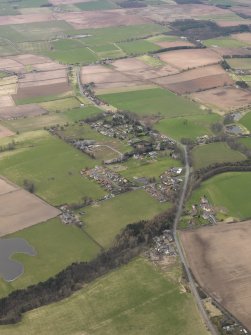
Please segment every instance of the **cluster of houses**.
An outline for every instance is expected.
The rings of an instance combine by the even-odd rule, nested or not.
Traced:
[[[83,222],[79,220],[79,219],[75,214],[73,211],[71,211],[67,205],[62,205],[64,206],[60,206],[61,214],[60,213],[60,218],[62,222],[63,223],[69,225],[75,225],[79,227],[81,227],[83,226]]]
[[[157,236],[153,238],[153,245],[149,253],[151,260],[155,260],[155,261],[159,260],[163,258],[163,256],[176,256],[175,245],[173,235],[171,231],[172,230],[164,230],[162,235],[161,236]]]
[[[200,203],[198,204],[193,204],[191,214],[193,218],[199,217],[201,217],[205,220],[208,221],[209,224],[216,224],[217,222],[215,215],[215,211],[213,206],[209,203],[209,201],[205,195],[200,198]],[[194,219],[192,219],[190,223],[192,224],[193,220]]]
[[[81,171],[81,175],[84,175],[91,179],[95,180],[97,182],[109,192],[113,194],[117,194],[130,190],[131,186],[132,186],[130,182],[128,180],[117,173],[109,169],[102,166],[95,166],[94,168],[90,169],[84,169]]]
[[[129,118],[125,116],[121,113],[116,113],[116,114],[103,120],[100,120],[89,123],[92,128],[103,135],[123,140],[127,140],[133,137],[143,136],[148,134],[147,130],[140,124]]]
[[[179,192],[181,184],[182,184],[183,180],[180,176],[183,170],[182,168],[173,168],[166,170],[160,177],[160,182],[154,183],[150,183],[144,187],[147,192],[152,196],[161,202],[165,202],[170,200]]]

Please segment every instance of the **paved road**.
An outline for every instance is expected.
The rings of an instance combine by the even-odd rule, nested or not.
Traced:
[[[182,263],[184,264],[185,271],[186,271],[189,282],[190,287],[192,294],[193,294],[202,317],[204,321],[207,328],[212,335],[218,335],[218,332],[212,323],[206,311],[198,293],[192,274],[189,267],[181,244],[178,237],[177,232],[177,228],[182,212],[189,179],[190,173],[190,167],[188,161],[188,157],[187,150],[185,146],[183,146],[184,151],[185,155],[185,175],[183,187],[179,203],[177,212],[175,218],[173,230],[173,233],[178,253]]]
[[[185,271],[186,271],[190,286],[191,291],[196,301],[199,310],[204,321],[206,326],[211,334],[212,335],[219,335],[218,332],[210,320],[198,293],[194,280],[189,267],[181,244],[178,237],[177,232],[177,228],[180,218],[182,214],[184,202],[188,184],[190,173],[190,167],[188,161],[187,147],[183,146],[185,157],[185,175],[183,187],[174,223],[173,232],[174,237],[177,248],[178,253],[182,263],[184,264]],[[81,83],[80,76],[80,70],[78,67],[77,72],[77,79],[80,92],[84,97],[84,94]]]

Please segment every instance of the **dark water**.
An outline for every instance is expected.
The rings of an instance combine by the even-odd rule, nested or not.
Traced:
[[[23,264],[10,258],[17,253],[22,253],[27,254],[31,256],[35,256],[36,252],[34,248],[29,245],[27,241],[21,238],[9,238],[5,239],[0,237],[0,275],[5,281],[9,282],[14,280],[22,274],[24,270]]]

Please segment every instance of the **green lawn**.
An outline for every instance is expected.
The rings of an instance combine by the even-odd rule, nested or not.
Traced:
[[[177,335],[183,334],[188,335],[204,335],[208,334],[199,316],[198,310],[190,293],[182,293],[178,282],[171,279],[155,267],[143,259],[136,259],[127,265],[100,278],[72,296],[60,302],[43,307],[26,313],[21,322],[17,325],[1,326],[0,331],[1,335],[70,335],[78,335],[82,334],[97,335]]]
[[[123,167],[128,168],[120,172],[120,174],[133,181],[135,177],[139,178],[142,177],[149,178],[153,177],[157,178],[166,170],[171,167],[176,167],[181,165],[181,163],[180,162],[169,157],[164,157],[162,158],[158,158],[158,160],[157,161],[149,160],[146,159],[142,160],[131,159],[122,165],[124,166]]]
[[[235,217],[241,219],[246,219],[251,218],[251,209],[249,200],[251,195],[251,172],[228,172],[216,176],[202,183],[201,187],[193,192],[192,198],[189,201],[189,203],[198,203],[200,196],[206,195],[213,204],[227,211],[227,215]]]
[[[139,90],[135,91],[101,95],[100,97],[101,99],[118,108],[123,110],[127,110],[139,114],[140,116],[149,115],[159,115],[167,118],[172,117],[187,115],[199,115],[205,113],[200,109],[198,105],[182,97],[178,96],[171,92],[160,88],[153,88],[155,89]]]
[[[163,119],[156,123],[155,127],[159,132],[178,140],[182,138],[187,138],[196,139],[196,137],[206,135],[212,135],[211,125],[214,123],[219,122],[221,119],[219,115],[212,113],[210,114],[200,115],[184,117],[179,117],[171,119]]]
[[[72,109],[62,112],[50,112],[50,113],[34,117],[17,119],[4,122],[2,123],[12,130],[16,132],[23,132],[41,129],[45,127],[49,127],[53,125],[62,124],[72,123],[76,121],[82,120],[90,116],[100,113],[102,111],[97,108],[93,106],[89,106],[82,108],[76,108]]]
[[[82,197],[89,196],[95,199],[102,197],[105,193],[99,185],[80,175],[80,171],[85,167],[92,167],[99,162],[93,160],[86,155],[60,140],[44,132],[39,131],[42,137],[28,141],[28,140],[20,145],[22,149],[10,153],[10,155],[0,154],[0,173],[17,184],[22,185],[25,178],[34,182],[37,194],[50,203],[56,205],[67,203],[72,203],[81,201]],[[8,141],[11,142],[11,138],[0,142],[0,145]],[[17,135],[15,141],[20,140]],[[23,136],[27,136],[26,132]]]
[[[239,124],[240,123],[245,127],[251,132],[251,112],[247,112],[249,113],[245,114],[245,116],[239,120]]]
[[[23,230],[8,236],[9,237],[18,237],[23,238],[36,249],[37,255],[35,256],[30,256],[22,254],[16,254],[13,258],[21,262],[24,266],[25,270],[24,274],[14,281],[9,283],[8,283],[0,279],[0,296],[3,296],[14,290],[27,287],[28,286],[43,281],[56,274],[72,263],[78,261],[86,261],[91,259],[96,256],[99,251],[99,248],[85,233],[75,226],[62,224],[60,220],[56,218]]]
[[[195,169],[199,169],[210,165],[215,163],[232,162],[245,160],[246,158],[243,154],[237,151],[231,149],[226,143],[220,142],[215,142],[217,143],[212,143],[204,145],[196,146],[192,151],[193,167],[194,165]]]
[[[157,214],[165,210],[169,207],[169,204],[159,202],[142,190],[135,191],[129,192],[119,195],[114,198],[101,203],[97,206],[88,207],[84,209],[86,214],[82,218],[86,224],[86,231],[104,247],[109,247],[118,233],[128,224],[137,222],[140,220],[149,219],[153,217]]]

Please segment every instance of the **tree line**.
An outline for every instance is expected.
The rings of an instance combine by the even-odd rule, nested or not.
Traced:
[[[82,288],[83,284],[89,283],[95,279],[120,266],[127,263],[144,249],[151,242],[153,237],[159,234],[165,229],[170,229],[172,225],[177,208],[175,204],[172,208],[156,216],[150,220],[144,220],[128,225],[116,238],[113,246],[109,249],[100,253],[96,258],[89,262],[81,262],[72,264],[55,276],[43,282],[30,286],[27,288],[14,291],[7,297],[0,299],[0,325],[13,324],[20,321],[23,313],[48,304],[59,301],[69,296],[74,292]]]

